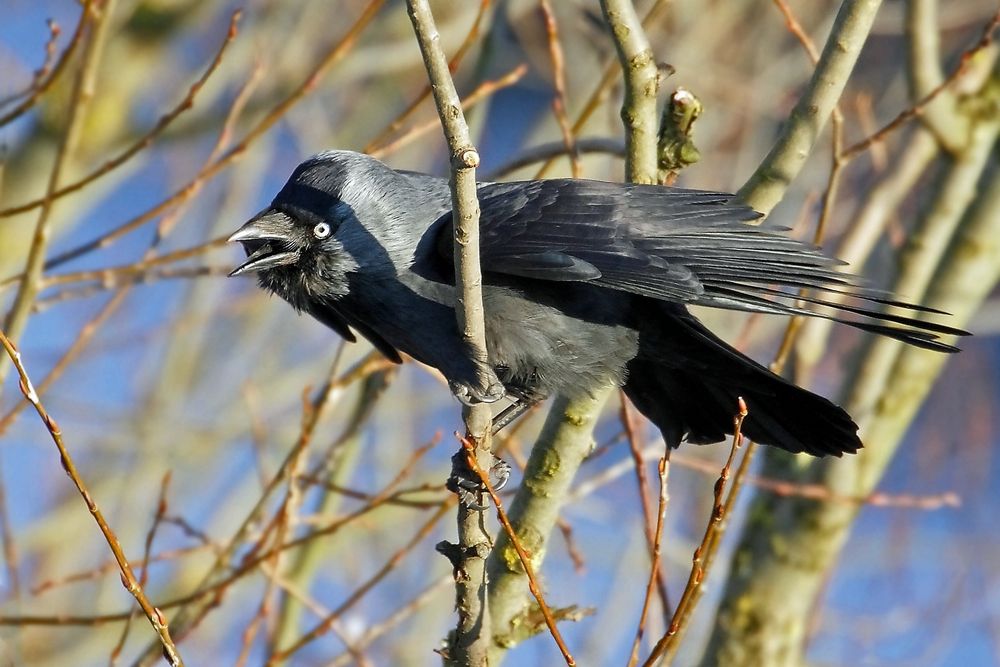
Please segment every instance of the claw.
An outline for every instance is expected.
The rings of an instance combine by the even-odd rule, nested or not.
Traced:
[[[505,487],[510,478],[511,468],[510,464],[498,457],[494,456],[495,461],[489,470],[490,481],[495,491],[499,491]]]
[[[449,381],[449,387],[457,399],[466,406],[470,406],[481,403],[493,403],[503,398],[506,394],[506,390],[503,384],[494,377],[490,377],[488,386],[484,389],[481,389],[457,380],[453,380]]]
[[[465,507],[478,511],[488,510],[489,505],[481,503],[480,500],[485,492],[485,488],[477,476],[468,466],[465,452],[460,450],[452,458],[452,472],[447,481],[447,488],[458,495],[460,501]],[[490,481],[495,491],[502,489],[509,481],[511,466],[503,460],[494,456],[495,460],[489,471]]]

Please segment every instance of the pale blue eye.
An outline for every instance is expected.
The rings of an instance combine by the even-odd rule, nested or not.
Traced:
[[[318,239],[324,239],[328,237],[331,233],[331,228],[329,224],[325,222],[320,222],[314,227],[313,232],[314,236]]]

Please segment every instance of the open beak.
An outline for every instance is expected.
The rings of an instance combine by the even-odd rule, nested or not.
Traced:
[[[300,256],[299,244],[296,239],[291,219],[283,213],[268,209],[250,220],[228,238],[226,242],[238,242],[242,244],[247,254],[247,260],[228,274],[230,277],[296,263]]]

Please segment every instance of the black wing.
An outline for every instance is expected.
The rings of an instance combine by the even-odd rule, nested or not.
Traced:
[[[933,310],[884,298],[881,292],[858,286],[858,279],[835,268],[844,263],[824,255],[818,248],[790,238],[779,231],[746,224],[761,215],[723,193],[573,179],[480,184],[481,265],[485,276],[496,274],[554,281],[578,281],[666,301],[775,314],[822,317],[931,349],[955,352],[955,347],[937,341],[938,334],[963,335],[961,330],[908,317],[878,312],[863,303],[889,305],[927,313]],[[443,256],[451,258],[451,224],[444,224],[438,243]],[[902,326],[839,317],[826,310],[817,312],[808,306],[820,306]],[[847,294],[856,301],[839,305],[824,298],[823,293]],[[801,297],[797,288],[812,288],[816,291]]]

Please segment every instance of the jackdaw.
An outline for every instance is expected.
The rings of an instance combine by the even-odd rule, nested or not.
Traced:
[[[300,163],[271,204],[228,238],[243,245],[248,257],[231,275],[256,272],[260,285],[353,342],[356,332],[397,363],[403,353],[442,372],[459,400],[492,402],[508,395],[515,403],[501,422],[548,394],[581,395],[609,385],[621,386],[636,408],[657,425],[668,444],[718,442],[731,433],[739,396],[750,410],[742,432],[757,442],[819,456],[854,452],[861,447],[856,424],[842,408],[781,378],[718,338],[687,310],[689,304],[762,313],[822,317],[943,353],[957,350],[938,336],[965,334],[958,329],[880,310],[881,305],[929,313],[930,309],[889,299],[835,268],[842,263],[778,231],[747,223],[761,216],[726,193],[564,178],[478,185],[488,368],[479,374],[459,335],[455,315],[451,196],[447,179],[392,169],[367,155],[346,151],[327,151]],[[829,294],[850,297],[842,303],[831,303]]]

